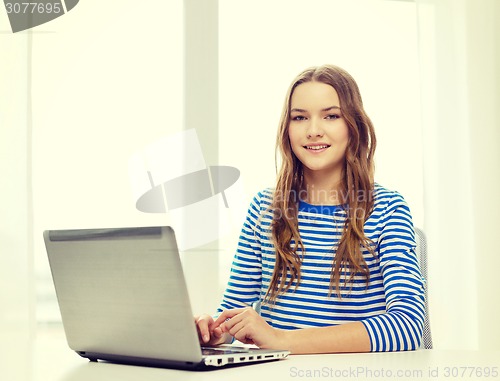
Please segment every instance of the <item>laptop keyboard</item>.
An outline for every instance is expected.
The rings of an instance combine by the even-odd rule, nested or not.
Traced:
[[[202,347],[202,355],[206,356],[213,355],[236,354],[235,353],[249,352],[248,351],[248,349],[239,347],[234,347],[230,348],[226,347],[225,348],[207,347]]]

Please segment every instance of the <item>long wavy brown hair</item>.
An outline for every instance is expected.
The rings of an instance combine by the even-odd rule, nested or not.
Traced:
[[[302,83],[316,81],[332,86],[338,94],[342,116],[348,125],[349,136],[342,173],[341,190],[343,205],[347,217],[343,229],[342,235],[336,248],[331,272],[330,295],[334,289],[336,295],[341,297],[340,288],[341,276],[344,280],[343,287],[352,284],[353,277],[359,274],[364,275],[367,285],[369,280],[369,270],[362,254],[363,248],[375,254],[371,242],[364,234],[364,224],[373,209],[374,167],[373,158],[376,145],[376,138],[371,120],[365,113],[359,89],[351,75],[341,68],[331,65],[308,68],[298,75],[289,87],[279,125],[276,147],[276,154],[281,153],[281,167],[278,173],[277,182],[271,207],[274,213],[271,231],[276,253],[275,267],[266,296],[266,300],[274,303],[279,294],[287,291],[293,284],[295,288],[300,284],[302,255],[306,252],[299,233],[298,222],[298,196],[305,188],[302,164],[293,153],[289,138],[290,111],[291,99],[295,89]]]

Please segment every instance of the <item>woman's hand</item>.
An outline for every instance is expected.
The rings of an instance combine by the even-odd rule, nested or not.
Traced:
[[[228,333],[236,339],[245,344],[254,344],[260,348],[275,349],[286,349],[285,338],[285,331],[280,330],[273,328],[251,307],[227,310],[223,311],[211,326],[214,332]]]
[[[214,322],[213,318],[209,315],[204,314],[199,316],[195,316],[195,321],[197,328],[200,344],[210,346],[218,345],[222,344],[228,341],[227,335],[224,334],[220,328],[214,328]]]

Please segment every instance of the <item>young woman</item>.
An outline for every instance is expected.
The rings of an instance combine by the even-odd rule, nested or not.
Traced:
[[[373,158],[376,140],[372,124],[364,110],[358,86],[350,75],[339,67],[327,65],[304,70],[292,83],[287,95],[278,131],[277,146],[281,152],[282,162],[275,188],[262,191],[252,201],[242,230],[229,281],[216,320],[206,314],[196,318],[201,343],[210,345],[229,342],[232,338],[264,348],[288,349],[293,353],[324,353],[411,350],[419,347],[424,325],[424,286],[415,251],[415,234],[408,205],[400,195],[374,182]],[[252,305],[261,304],[260,314]]]

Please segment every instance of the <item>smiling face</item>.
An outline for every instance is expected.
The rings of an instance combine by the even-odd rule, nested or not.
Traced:
[[[294,154],[303,165],[303,172],[306,180],[321,177],[338,183],[341,179],[349,137],[348,126],[342,115],[339,98],[335,89],[330,85],[315,81],[301,83],[295,88],[291,98],[290,107],[290,119],[288,131],[290,144]]]

